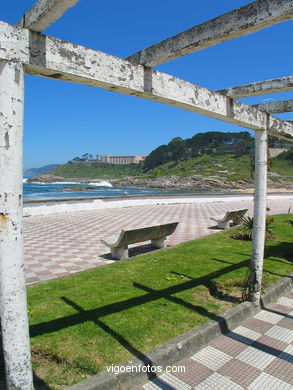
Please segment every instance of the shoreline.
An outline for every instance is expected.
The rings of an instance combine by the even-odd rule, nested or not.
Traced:
[[[36,215],[42,215],[67,212],[80,211],[87,211],[101,209],[108,209],[152,205],[176,204],[185,203],[210,203],[230,201],[244,201],[253,199],[253,193],[246,192],[242,191],[241,193],[218,193],[192,194],[188,193],[165,195],[154,194],[116,196],[96,197],[61,198],[56,199],[30,200],[25,200],[23,206],[23,213],[24,217]],[[284,192],[274,191],[267,194],[267,199],[292,199],[293,205],[293,192]]]

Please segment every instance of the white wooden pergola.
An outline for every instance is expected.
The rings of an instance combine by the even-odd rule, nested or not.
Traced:
[[[16,389],[29,390],[33,389],[27,312],[22,227],[22,141],[24,94],[24,73],[96,87],[159,102],[218,119],[254,130],[256,146],[255,159],[256,179],[254,201],[254,227],[250,282],[251,300],[259,304],[261,287],[265,229],[267,158],[267,134],[293,140],[293,124],[270,115],[272,113],[292,111],[292,101],[276,102],[253,106],[242,104],[235,98],[293,90],[293,76],[235,87],[215,92],[160,72],[152,67],[170,60],[261,29],[293,18],[293,0],[259,0],[187,30],[124,59],[54,38],[41,33],[70,7],[76,4],[78,0],[39,0],[23,17],[16,27],[0,21],[0,228],[0,311],[7,384],[9,390]]]

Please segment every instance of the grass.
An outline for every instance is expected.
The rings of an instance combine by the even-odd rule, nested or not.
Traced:
[[[251,179],[250,172],[250,156],[244,156],[238,157],[229,153],[220,152],[210,155],[204,155],[189,159],[177,161],[171,161],[149,172],[150,177],[159,177],[171,175],[176,175],[180,177],[187,177],[193,175],[216,176],[233,181],[239,179],[244,179],[248,180]]]
[[[229,181],[242,180],[251,180],[251,157],[247,155],[243,156],[237,156],[233,154],[222,152],[218,152],[210,155],[204,155],[194,158],[184,160],[168,162],[149,172],[149,176],[154,178],[171,175],[176,175],[180,177],[187,177],[192,175],[217,176]],[[277,180],[281,178],[292,182],[293,177],[293,167],[291,161],[273,158],[272,161],[271,171],[277,173],[279,176],[273,179]]]
[[[99,179],[120,178],[128,176],[138,175],[142,173],[142,169],[140,164],[114,165],[108,164],[110,165],[102,164],[96,164],[96,166],[92,166],[76,165],[67,163],[58,167],[51,172],[52,174],[66,178],[84,178]]]
[[[293,165],[291,160],[284,160],[276,158],[275,158],[273,159],[272,160],[272,164],[271,171],[278,173],[279,175],[288,180],[292,181],[293,179]]]
[[[238,303],[241,296],[241,286],[246,274],[251,251],[251,242],[234,240],[230,237],[231,231],[221,233],[183,244],[176,247],[151,253],[68,277],[28,287],[28,295],[33,366],[36,377],[48,384],[50,389],[59,389],[84,379],[104,369],[106,365],[119,364],[134,356],[142,358],[146,352],[179,335],[216,317],[220,313]],[[292,271],[293,235],[293,215],[275,216],[274,228],[275,238],[267,243],[264,267],[264,288]]]

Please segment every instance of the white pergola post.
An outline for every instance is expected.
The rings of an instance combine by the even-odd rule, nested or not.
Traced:
[[[17,62],[1,61],[0,66],[0,310],[3,346],[7,386],[8,390],[33,390],[33,385],[28,325],[28,320],[24,266],[22,207],[22,144],[23,122],[24,90],[24,72],[23,65]]]
[[[260,305],[261,286],[262,280],[263,262],[265,238],[266,216],[267,181],[267,128],[263,131],[255,131],[255,182],[254,205],[253,234],[252,251],[252,257],[250,266],[249,287],[249,299],[257,305]]]

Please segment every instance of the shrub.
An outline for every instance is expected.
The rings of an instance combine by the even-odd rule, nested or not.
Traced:
[[[251,241],[253,237],[253,217],[243,217],[242,220],[242,224],[231,236],[232,238],[242,240]],[[272,227],[274,220],[272,216],[267,215],[266,218],[265,236],[265,240],[274,238],[273,237],[273,232]],[[269,209],[266,210],[269,211]]]

